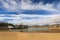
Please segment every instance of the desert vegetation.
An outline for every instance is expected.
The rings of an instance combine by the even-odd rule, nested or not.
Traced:
[[[24,25],[20,24],[21,25],[15,25],[10,23],[6,23],[0,22],[0,31],[8,31],[13,30],[11,31],[16,30],[18,30],[23,31],[20,29],[27,29],[28,27],[28,25]]]
[[[12,28],[22,29],[26,28],[27,30],[28,26],[29,25],[25,25],[19,24],[21,25],[16,25],[9,23],[5,23],[1,22],[0,24],[0,28],[9,28],[9,26],[12,26]]]
[[[27,32],[60,32],[60,24],[48,25],[25,25],[21,24],[19,25],[15,25],[10,23],[6,23],[0,22],[0,32],[1,30],[6,31],[4,30],[12,31],[10,30],[14,31]]]

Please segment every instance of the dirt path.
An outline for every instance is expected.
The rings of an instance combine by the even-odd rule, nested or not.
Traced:
[[[0,32],[0,40],[60,40],[60,33],[27,33],[15,32]]]

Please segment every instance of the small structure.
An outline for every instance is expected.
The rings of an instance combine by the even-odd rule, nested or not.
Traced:
[[[9,29],[15,28],[12,26],[8,26]]]

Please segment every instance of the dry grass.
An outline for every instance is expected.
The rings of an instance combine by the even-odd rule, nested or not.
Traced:
[[[60,40],[60,33],[29,33],[17,32],[0,32],[0,40]]]

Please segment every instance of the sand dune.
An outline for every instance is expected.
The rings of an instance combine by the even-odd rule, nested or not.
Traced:
[[[19,32],[0,32],[0,40],[60,40],[60,33],[25,33],[21,32],[23,33]]]

